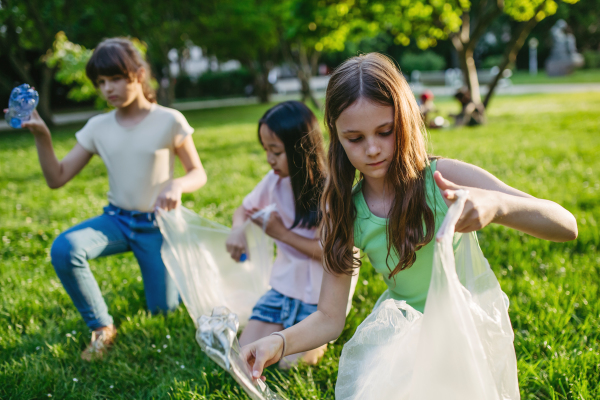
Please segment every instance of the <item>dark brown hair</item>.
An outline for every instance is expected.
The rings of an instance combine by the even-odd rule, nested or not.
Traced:
[[[416,259],[416,251],[432,240],[435,227],[434,213],[427,204],[426,198],[425,177],[428,160],[426,149],[424,124],[413,94],[406,81],[394,63],[385,56],[375,52],[348,59],[333,72],[327,87],[325,105],[325,123],[330,133],[330,142],[328,154],[329,172],[325,185],[321,208],[328,211],[324,215],[322,236],[325,268],[332,273],[353,274],[353,268],[361,264],[353,253],[354,237],[354,223],[357,213],[352,200],[352,188],[357,171],[350,162],[338,137],[335,122],[344,110],[361,98],[379,105],[390,106],[394,108],[394,126],[395,144],[394,155],[386,175],[386,181],[393,187],[395,199],[388,215],[387,225],[388,259],[393,250],[400,258],[394,269],[390,268],[390,278],[413,265]]]
[[[110,76],[121,75],[132,81],[140,68],[145,68],[145,79],[141,82],[144,95],[147,100],[156,104],[156,95],[154,89],[150,86],[151,74],[151,70],[149,65],[130,40],[126,38],[112,38],[104,40],[98,44],[93,53],[86,66],[86,75],[96,87],[97,81],[99,75]]]
[[[296,226],[312,228],[320,224],[322,214],[319,207],[320,199],[324,184],[326,167],[322,133],[315,115],[305,104],[297,101],[288,101],[277,104],[267,111],[260,120],[258,125],[259,139],[262,143],[260,135],[260,128],[264,124],[283,142],[287,158],[290,179],[294,195],[295,209],[295,218],[292,228]]]

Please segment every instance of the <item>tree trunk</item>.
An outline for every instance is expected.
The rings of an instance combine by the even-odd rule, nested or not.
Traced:
[[[316,98],[310,86],[310,80],[313,74],[307,74],[303,68],[298,71],[298,77],[300,81],[301,85],[301,101],[305,103],[309,100],[315,108],[320,109],[320,104]]]
[[[41,68],[41,78],[40,85],[37,89],[39,94],[38,113],[51,128],[54,124],[53,119],[53,114],[51,110],[51,91],[53,79],[56,72],[56,68],[49,68],[44,61],[39,60],[39,64]],[[36,28],[41,38],[41,46],[45,52],[53,48],[54,37],[54,32],[47,27],[42,18],[39,9],[29,0],[24,1],[24,2],[36,26]],[[33,78],[31,81],[33,87]]]
[[[463,70],[463,75],[466,71],[466,75],[464,75],[464,79],[466,83],[473,102],[477,105],[481,104],[481,99],[480,88],[478,78],[477,71],[472,51],[468,50],[462,55],[464,58],[464,62],[466,66],[465,70]]]
[[[320,105],[314,94],[310,85],[310,79],[314,74],[320,53],[316,52],[313,53],[310,62],[308,58],[306,48],[301,44],[299,44],[299,52],[298,56],[299,60],[298,71],[298,77],[301,83],[301,88],[302,102],[306,103],[309,99],[315,108],[320,109]]]
[[[55,69],[48,68],[44,63],[41,63],[42,75],[40,85],[38,85],[29,72],[24,62],[20,58],[13,54],[9,54],[10,63],[13,68],[23,83],[27,83],[38,91],[40,97],[37,109],[40,115],[47,125],[51,128],[54,126],[53,115],[50,105],[50,92],[53,78],[54,78]]]
[[[483,102],[484,107],[487,108],[501,78],[504,72],[510,64],[515,62],[518,53],[524,44],[528,36],[531,31],[539,21],[537,20],[536,16],[546,3],[544,2],[539,5],[531,19],[521,24],[517,32],[506,46],[503,59],[499,66],[499,72],[488,86],[488,91]]]
[[[176,78],[172,76],[170,66],[170,60],[168,56],[169,47],[159,42],[158,46],[160,47],[160,59],[162,66],[161,71],[161,76],[159,84],[159,89],[157,93],[157,102],[162,105],[169,107],[173,104],[175,97],[175,90]],[[163,80],[169,83],[167,87],[163,87]]]
[[[0,85],[5,91],[10,92],[13,88],[13,82],[5,76],[4,75],[0,75]]]
[[[485,108],[481,100],[480,87],[475,63],[473,55],[476,44],[488,25],[495,18],[502,12],[503,3],[496,3],[480,17],[471,33],[471,20],[468,10],[463,9],[461,31],[451,36],[451,41],[454,47],[457,52],[463,77],[463,84],[466,85],[468,98],[460,99],[462,106],[462,110],[457,119],[457,124],[462,123],[472,125],[476,125],[485,123]]]
[[[259,60],[246,59],[243,64],[247,67],[253,78],[254,94],[258,99],[260,103],[267,103],[270,101],[270,97],[272,86],[268,79],[269,72],[271,68],[270,62],[259,59]]]
[[[268,79],[268,71],[261,68],[259,72],[255,76],[254,83],[255,81],[255,93],[258,98],[260,103],[268,103],[270,100],[271,85]]]
[[[477,125],[485,123],[486,119],[485,114],[485,107],[481,101],[481,97],[477,71],[472,52],[460,39],[454,36],[452,42],[457,52],[463,76],[463,83],[466,85],[469,99],[468,104],[461,99],[462,111],[457,117],[456,124],[461,125],[465,124],[472,125]]]
[[[300,40],[297,44],[297,52],[292,50],[292,45],[282,37],[283,49],[284,58],[296,74],[300,82],[301,86],[300,92],[301,94],[301,101],[304,102],[310,101],[316,109],[320,109],[320,105],[314,94],[310,85],[311,77],[315,74],[319,58],[321,53],[316,51],[311,54],[310,59],[306,48]]]
[[[38,111],[43,120],[51,127],[54,125],[53,118],[53,114],[51,110],[51,89],[56,69],[50,68],[43,63],[41,64],[42,71],[41,84],[38,91],[39,95]]]

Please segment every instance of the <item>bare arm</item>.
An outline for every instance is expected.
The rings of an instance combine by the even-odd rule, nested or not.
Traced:
[[[573,215],[555,202],[537,198],[513,188],[507,185],[488,172],[476,166],[455,160],[445,159],[440,159],[437,164],[436,182],[448,206],[455,199],[454,192],[459,189],[469,189],[469,198],[456,228],[457,232],[468,232],[480,229],[492,222],[522,231],[538,238],[559,242],[574,240],[577,236],[577,224]]]
[[[61,187],[64,185],[80,172],[83,167],[87,164],[93,155],[93,154],[84,149],[78,142],[72,149],[60,162],[57,158],[53,148],[51,135],[47,126],[36,110],[31,114],[31,119],[22,124],[23,128],[28,128],[34,135],[38,156],[42,171],[48,186],[53,189]]]
[[[207,182],[207,178],[206,173],[203,167],[191,136],[187,136],[179,146],[175,148],[175,153],[181,161],[186,173],[185,175],[172,181],[168,186],[166,186],[158,197],[155,206],[157,208],[162,208],[168,210],[175,208],[181,203],[181,193],[189,193],[199,189]]]
[[[280,216],[277,212],[273,212],[270,216],[269,220],[266,226],[266,233],[270,236],[294,248],[304,254],[316,260],[321,261],[323,253],[319,238],[308,238],[297,234],[286,227],[283,222]],[[253,209],[251,210],[246,210],[246,215],[249,219],[257,210]],[[263,226],[263,219],[257,219],[252,221],[261,226]]]
[[[241,227],[245,223],[248,218],[246,214],[245,208],[241,204],[236,210],[232,218],[232,229],[235,229]]]
[[[247,252],[247,245],[245,232],[242,228],[247,219],[246,212],[243,206],[239,206],[233,214],[232,230],[226,241],[226,249],[235,261],[240,261],[241,255]]]
[[[346,309],[351,283],[351,276],[343,275],[338,276],[325,272],[323,278],[320,297],[317,311],[299,323],[283,331],[286,338],[285,354],[282,354],[283,340],[278,336],[268,336],[248,345],[243,347],[241,351],[242,358],[247,361],[251,368],[254,379],[261,377],[264,368],[275,363],[284,356],[314,349],[335,339],[341,334],[345,325]]]
[[[197,190],[206,184],[207,180],[207,176],[202,164],[198,153],[191,136],[187,136],[179,146],[175,150],[176,155],[178,156],[186,172],[184,176],[173,180],[180,185],[183,193],[189,193]]]

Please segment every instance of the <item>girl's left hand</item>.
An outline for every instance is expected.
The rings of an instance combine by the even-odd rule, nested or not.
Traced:
[[[500,210],[499,203],[502,193],[494,191],[457,185],[450,181],[444,178],[440,172],[436,171],[433,175],[437,185],[440,189],[448,207],[457,199],[456,190],[468,190],[467,200],[462,213],[456,225],[455,230],[457,232],[465,233],[479,230],[496,220],[499,216]]]
[[[290,231],[285,227],[280,215],[274,210],[270,215],[269,220],[267,221],[265,233],[275,239],[281,240],[283,236]],[[262,228],[263,226],[263,219],[261,218],[252,219],[252,215],[258,211],[261,211],[258,209],[253,209],[249,210],[246,210],[246,216],[252,220],[256,224]]]
[[[155,204],[155,209],[161,208],[167,211],[175,208],[181,204],[181,200],[182,190],[179,184],[175,181],[171,181],[163,190],[158,197]]]
[[[277,336],[267,336],[245,346],[241,349],[240,356],[247,364],[252,374],[253,379],[262,379],[264,382],[266,379],[263,374],[265,368],[279,361],[281,357],[283,349],[283,341],[281,337]]]

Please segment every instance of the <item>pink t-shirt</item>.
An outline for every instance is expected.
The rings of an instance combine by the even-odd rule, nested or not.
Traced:
[[[270,282],[272,288],[286,296],[311,304],[317,304],[319,299],[323,270],[322,264],[285,243],[275,240],[277,247],[277,255],[273,265]],[[275,204],[284,224],[288,229],[292,226],[295,219],[295,202],[290,177],[281,178],[271,170],[243,201],[243,206],[247,211],[254,208],[261,209],[271,204]],[[317,232],[316,228],[309,229],[296,226],[291,231],[296,234],[307,238],[314,239]]]

